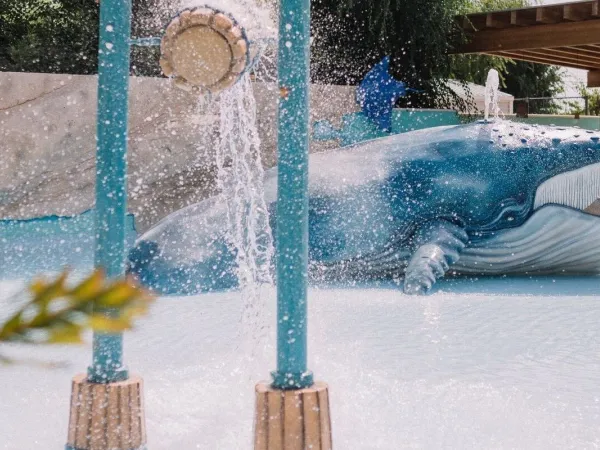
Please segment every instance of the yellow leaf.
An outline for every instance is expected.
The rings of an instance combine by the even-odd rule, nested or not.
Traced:
[[[134,287],[123,281],[118,281],[104,291],[96,300],[98,306],[108,308],[121,307],[135,298],[138,294],[138,290]]]
[[[37,328],[51,325],[52,324],[48,322],[51,321],[51,317],[48,313],[47,310],[43,309],[31,320],[30,319],[29,324],[28,324],[30,328]]]
[[[35,295],[31,302],[39,305],[43,308],[52,300],[58,297],[64,296],[67,292],[65,284],[68,273],[64,271],[54,282],[46,283],[43,281],[34,282],[30,287],[31,292]]]
[[[47,283],[46,281],[41,279],[37,279],[30,284],[29,289],[32,294],[37,295],[38,295],[46,289]]]
[[[124,331],[132,328],[131,322],[128,318],[123,316],[115,317],[109,317],[105,315],[99,314],[93,314],[89,319],[89,323],[90,327],[96,331],[111,333]]]
[[[96,270],[85,280],[70,291],[69,295],[74,303],[81,303],[92,300],[102,290],[105,279],[103,272],[100,270]]]
[[[51,344],[80,344],[84,342],[81,336],[81,330],[78,326],[71,325],[54,328],[50,330],[48,339],[46,343]]]
[[[11,339],[11,335],[15,333],[15,331],[18,327],[21,322],[21,318],[24,311],[20,311],[14,315],[10,320],[6,322],[0,330],[0,341],[6,341]]]

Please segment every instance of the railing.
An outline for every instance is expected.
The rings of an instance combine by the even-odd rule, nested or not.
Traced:
[[[530,114],[555,114],[590,115],[590,102],[588,96],[566,96],[562,97],[536,97],[514,98],[514,112],[519,116]]]

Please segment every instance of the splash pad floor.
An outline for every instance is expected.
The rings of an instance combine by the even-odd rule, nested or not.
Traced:
[[[335,448],[344,450],[443,449],[567,449],[598,448],[600,442],[600,324],[599,279],[521,279],[455,280],[442,283],[435,294],[422,298],[407,297],[396,288],[310,289],[310,367],[318,378],[330,382]],[[126,337],[126,359],[131,370],[144,376],[149,446],[157,450],[194,449],[252,449],[253,382],[266,378],[274,363],[274,348],[261,347],[252,363],[247,362],[239,334],[242,303],[239,292],[159,300],[134,332]],[[52,369],[25,364],[1,367],[0,449],[9,450],[62,448],[66,435],[71,377],[84,369],[90,360],[90,347],[29,348],[13,346],[2,349],[6,355],[30,360],[69,363]],[[0,283],[0,309],[2,316],[14,308],[8,297],[23,286],[15,281]],[[262,294],[268,305],[264,320],[273,323],[275,290],[266,288]]]

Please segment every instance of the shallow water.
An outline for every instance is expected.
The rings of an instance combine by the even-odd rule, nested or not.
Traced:
[[[347,450],[414,448],[500,449],[505,448],[539,449],[596,448],[600,443],[600,329],[600,303],[594,293],[600,290],[599,279],[497,279],[445,281],[435,295],[418,298],[405,296],[396,288],[310,289],[310,366],[317,379],[330,383],[335,448]],[[252,364],[247,362],[238,335],[242,302],[239,292],[160,300],[146,319],[126,338],[126,360],[133,371],[144,375],[149,445],[157,449],[251,449],[253,384],[274,368],[274,349],[264,347]],[[10,355],[47,361],[67,360],[70,367],[48,369],[19,365],[0,369],[0,384],[7,386],[2,395],[3,411],[11,411],[10,416],[0,416],[1,449],[61,448],[66,438],[70,377],[84,369],[90,358],[90,348],[27,349],[12,347],[4,352]],[[20,288],[15,282],[0,284],[0,311],[7,312],[7,294]],[[263,291],[269,309],[266,319],[273,324],[274,290]]]

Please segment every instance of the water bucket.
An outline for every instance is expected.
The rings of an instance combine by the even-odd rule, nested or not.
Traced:
[[[243,28],[232,16],[209,7],[184,9],[168,25],[161,42],[161,57],[160,64],[164,74],[172,78],[177,86],[188,91],[203,93],[216,93],[234,85],[250,67],[252,63],[250,43]]]

